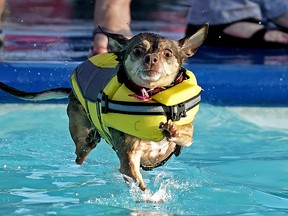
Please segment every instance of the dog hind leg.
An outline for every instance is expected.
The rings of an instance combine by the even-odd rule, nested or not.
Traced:
[[[139,146],[139,139],[135,138],[124,133],[114,129],[110,129],[110,132],[112,136],[113,140],[113,145],[117,155],[120,161],[120,172],[125,175],[124,179],[128,182],[129,182],[128,178],[126,176],[130,177],[134,181],[139,183],[139,188],[144,191],[147,188],[142,177],[142,175],[140,171],[140,166],[141,158],[143,154],[143,152]]]
[[[142,177],[142,175],[140,171],[140,162],[141,156],[137,154],[132,154],[134,155],[127,153],[128,154],[123,154],[121,155],[120,164],[120,172],[125,175],[130,177],[136,182],[138,182],[138,185],[141,190],[146,190],[147,188]],[[126,177],[124,175],[124,179],[127,181],[128,181]]]

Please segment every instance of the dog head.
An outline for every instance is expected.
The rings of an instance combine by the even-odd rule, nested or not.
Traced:
[[[194,55],[198,48],[204,41],[207,35],[208,29],[208,24],[206,24],[190,37],[185,37],[177,41],[152,33],[140,33],[129,39],[122,35],[102,32],[108,36],[109,42],[108,47],[110,52],[115,53],[125,69],[127,77],[134,83],[139,86],[144,88],[151,89],[169,86],[173,83],[185,59]]]

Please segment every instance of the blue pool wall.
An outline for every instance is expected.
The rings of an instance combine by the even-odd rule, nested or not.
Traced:
[[[184,66],[195,73],[199,84],[202,88],[202,101],[213,105],[230,106],[288,106],[288,77],[287,66],[279,65],[244,65],[222,64],[204,64],[198,63],[194,64],[189,62]],[[70,75],[80,62],[72,61],[74,62],[40,62],[36,61],[27,62],[0,62],[0,81],[13,87],[19,89],[26,91],[40,91],[52,88],[63,87],[70,87],[69,78]],[[24,102],[0,90],[0,103],[19,103]],[[50,101],[45,101],[45,103],[66,103],[68,100],[52,100]]]

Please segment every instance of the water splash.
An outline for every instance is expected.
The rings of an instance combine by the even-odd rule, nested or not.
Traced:
[[[154,191],[150,189],[145,189],[147,190],[143,191],[138,187],[138,182],[134,182],[130,177],[130,180],[128,176],[130,188],[129,192],[132,198],[135,202],[136,203],[163,203],[172,200],[173,196],[173,190],[176,189],[184,189],[188,187],[188,183],[179,182],[177,181],[172,177],[167,178],[166,174],[164,173],[159,173],[155,178],[153,184],[154,190],[156,187],[156,190]]]
[[[103,194],[103,196],[95,198],[91,198],[85,203],[93,204],[97,204],[117,207],[121,206],[121,207],[125,206],[126,208],[135,209],[133,208],[142,209],[146,209],[151,207],[155,210],[155,205],[149,205],[149,203],[159,204],[164,203],[168,203],[174,200],[175,196],[175,189],[180,193],[186,190],[189,190],[189,182],[176,180],[173,176],[167,176],[167,173],[161,172],[148,184],[148,188],[144,192],[138,187],[139,183],[127,176],[124,176],[127,181],[127,183],[129,190],[122,189],[115,194],[114,192]]]

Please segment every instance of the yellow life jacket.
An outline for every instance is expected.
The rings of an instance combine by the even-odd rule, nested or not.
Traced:
[[[77,67],[71,77],[72,88],[76,96],[85,109],[90,119],[105,140],[112,146],[112,142],[109,127],[113,128],[136,137],[148,140],[159,141],[165,138],[159,128],[161,122],[165,123],[168,119],[172,119],[176,125],[181,125],[191,123],[199,109],[200,96],[201,88],[197,84],[196,78],[192,72],[187,70],[185,72],[187,78],[180,83],[159,92],[151,96],[152,100],[143,102],[128,95],[135,94],[131,90],[127,88],[125,84],[118,82],[117,75],[120,66],[117,60],[117,56],[111,53],[104,53],[92,57]]]

